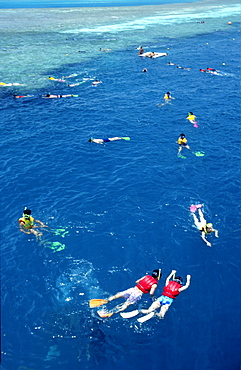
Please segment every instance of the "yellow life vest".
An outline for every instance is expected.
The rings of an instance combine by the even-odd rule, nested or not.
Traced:
[[[18,220],[20,222],[18,223],[24,224],[22,225],[24,229],[29,229],[33,227],[34,225],[34,218],[31,216],[29,216],[29,219],[27,219],[23,217]]]
[[[187,140],[186,138],[178,138],[178,143],[179,145],[184,144],[188,141]]]
[[[195,118],[195,115],[190,115],[186,118],[190,120],[195,120],[196,116]]]
[[[215,230],[212,230],[208,232],[207,229],[207,224],[203,227],[202,228],[200,231],[202,232],[203,230],[205,233],[206,234],[210,234]]]
[[[164,96],[165,101],[166,100],[167,100],[171,99],[170,95],[166,94]]]

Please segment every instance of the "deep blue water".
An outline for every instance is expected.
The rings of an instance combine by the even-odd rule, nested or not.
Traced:
[[[156,5],[178,3],[183,3],[183,0],[123,0],[104,0],[106,1],[100,0],[94,0],[96,1],[88,0],[67,0],[69,1],[61,0],[40,0],[36,1],[28,0],[14,0],[16,1],[10,0],[1,0],[0,5],[0,9],[19,8],[47,8],[70,7],[110,7],[117,6],[115,7],[124,6],[135,6],[152,5]],[[194,2],[197,0],[187,0],[184,2]]]
[[[1,87],[0,94],[1,107],[0,114],[2,137],[2,194],[1,198],[2,262],[2,368],[9,370],[129,369],[154,370],[160,367],[166,370],[235,370],[240,368],[240,138],[240,25],[235,23],[228,29],[170,38],[160,36],[153,31],[146,50],[168,51],[168,58],[144,59],[136,56],[140,39],[136,30],[136,43],[125,41],[125,46],[104,54],[100,52],[78,62],[69,60],[53,68],[52,55],[45,49],[44,40],[52,40],[53,55],[67,37],[45,32],[10,33],[3,36],[1,47],[2,57],[12,61],[10,71],[1,70],[1,80],[5,82],[26,82],[24,87]],[[162,268],[163,276],[156,294],[161,295],[165,279],[173,268],[182,276],[192,275],[190,288],[181,294],[170,308],[164,320],[153,319],[141,325],[135,319],[125,320],[118,315],[102,320],[87,306],[90,298],[103,298],[135,285],[135,280],[157,268]],[[68,233],[64,238],[45,231],[43,241],[57,241],[66,244],[65,250],[56,253],[37,242],[34,238],[19,232],[17,221],[26,205],[31,209],[34,217],[48,224],[52,229],[65,228]],[[205,216],[219,231],[219,238],[209,237],[213,248],[207,247],[194,227],[189,208],[191,203],[203,203]],[[117,31],[106,35],[86,33],[84,43],[82,33],[76,34],[69,40],[72,50],[92,44],[98,49],[109,37],[122,39],[126,37],[124,31]],[[178,158],[176,141],[180,132],[184,132],[192,149],[204,151],[205,157],[197,157],[185,149],[185,159]],[[69,79],[72,83],[86,79],[84,83],[73,88],[57,82],[52,84],[48,81],[47,76],[67,76],[73,73],[79,74]],[[32,46],[31,40],[42,40],[42,58],[49,57],[49,68],[39,76],[39,50]],[[88,142],[89,137],[101,137],[129,136],[132,140],[112,142],[103,146]],[[77,98],[55,99],[41,99],[48,92],[59,94],[79,94]],[[175,98],[169,106],[157,107],[168,90]],[[199,127],[195,129],[185,118],[189,110],[197,116]],[[222,71],[219,76],[203,73],[198,70],[208,66]],[[36,73],[31,72],[30,53],[36,54]],[[192,69],[188,71],[167,65],[168,61]],[[30,98],[14,99],[13,94],[34,94]],[[90,83],[97,77],[102,83],[94,89]],[[14,61],[14,44],[17,44],[18,66]],[[143,296],[140,306],[146,307],[151,303]],[[21,56],[25,47],[26,59]],[[141,72],[144,67],[148,69],[147,73]]]

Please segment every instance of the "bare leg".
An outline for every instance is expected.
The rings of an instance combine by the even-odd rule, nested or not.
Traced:
[[[164,304],[166,305],[162,305],[162,306],[159,313],[157,315],[161,317],[161,318],[165,318],[164,317],[170,306],[170,304]]]
[[[108,300],[109,302],[116,299],[121,298],[123,297],[122,292],[120,292],[108,298]]]
[[[200,216],[200,221],[201,223],[205,223],[206,225],[206,221],[202,212],[200,208],[198,208],[199,218]]]
[[[110,142],[111,141],[121,140],[123,138],[119,137],[112,137],[114,138],[109,138]]]
[[[30,229],[30,232],[36,236],[36,238],[41,240],[41,236],[44,234],[38,231],[39,230]]]
[[[157,299],[155,302],[153,302],[151,306],[147,309],[145,309],[141,310],[141,313],[145,313],[146,314],[151,312],[159,308],[160,307],[160,303]]]
[[[111,310],[110,312],[117,313],[123,311],[130,305],[131,305],[131,303],[126,301],[127,302],[125,302],[122,304],[118,305]]]
[[[197,228],[199,228],[200,224],[200,222],[195,214],[196,213],[192,213],[194,219],[194,223]]]

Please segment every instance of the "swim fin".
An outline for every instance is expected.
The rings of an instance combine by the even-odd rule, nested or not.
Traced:
[[[205,156],[205,153],[201,151],[196,151],[198,152],[193,152],[193,154],[199,157],[204,156]]]
[[[130,137],[121,137],[121,139],[128,141],[130,140]]]
[[[89,302],[89,307],[91,308],[98,307],[104,304],[108,303],[108,300],[104,299],[91,299]]]
[[[142,323],[152,318],[155,314],[155,312],[152,312],[146,315],[141,317],[142,318],[137,319],[138,322]]]
[[[100,310],[96,312],[98,313],[98,315],[103,318],[110,317],[114,314],[112,313],[111,313],[105,310]]]
[[[130,318],[135,316],[138,315],[139,311],[140,310],[135,309],[137,310],[132,310],[134,311],[120,313],[120,314],[122,317],[123,318]]]

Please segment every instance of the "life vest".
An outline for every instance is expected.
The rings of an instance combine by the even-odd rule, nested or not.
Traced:
[[[187,118],[190,120],[195,120],[195,115],[189,115]]]
[[[149,292],[154,284],[158,284],[158,280],[155,279],[151,276],[150,275],[146,275],[145,277],[140,280],[136,286],[136,287],[144,293],[149,293]]]
[[[172,99],[171,98],[169,94],[165,94],[164,97],[165,101],[166,100]]]
[[[179,290],[182,286],[181,284],[175,281],[170,281],[167,286],[164,287],[164,292],[161,294],[163,295],[171,298],[174,299],[180,294]]]
[[[187,139],[185,138],[178,138],[178,143],[179,145],[187,143]]]
[[[23,226],[25,229],[29,229],[33,227],[34,225],[34,218],[31,216],[29,216],[29,219],[26,219],[23,217],[18,220],[19,223],[23,224]]]
[[[200,229],[201,232],[205,232],[205,234],[210,234],[215,230],[212,230],[208,232],[207,229],[207,225],[206,225]]]

